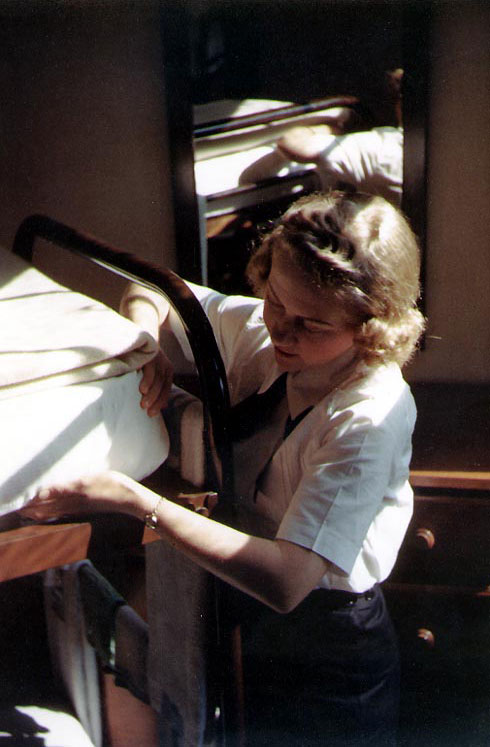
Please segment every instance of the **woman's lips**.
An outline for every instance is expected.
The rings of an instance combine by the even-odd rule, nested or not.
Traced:
[[[289,358],[296,357],[294,353],[283,349],[276,345],[274,345],[275,352],[280,355]]]

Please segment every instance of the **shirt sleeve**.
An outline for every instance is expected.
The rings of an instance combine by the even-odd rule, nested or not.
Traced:
[[[211,325],[221,357],[225,366],[232,399],[238,395],[245,396],[259,387],[267,368],[264,353],[270,342],[262,317],[263,302],[256,298],[237,295],[226,296],[212,289],[189,282],[186,282],[200,303]],[[170,329],[177,339],[188,360],[192,360],[192,355],[182,325],[172,309],[169,316]]]
[[[306,464],[303,474],[277,532],[277,537],[293,542],[316,552],[330,561],[347,574],[351,572],[372,522],[385,505],[396,501],[396,486],[405,482],[408,475],[411,429],[403,403],[381,420],[370,413],[371,403],[362,403],[337,412],[330,420],[327,432],[321,440],[311,446],[305,458]]]
[[[329,180],[344,181],[353,185],[365,183],[376,172],[377,154],[377,148],[373,147],[377,144],[378,138],[370,132],[363,132],[334,137],[332,141],[323,152],[318,161],[318,171],[324,182]]]
[[[364,132],[353,133],[333,138],[318,159],[317,168],[324,189],[339,183],[344,183],[375,194],[379,194],[396,204],[400,203],[403,177],[403,133],[400,128],[383,127]]]

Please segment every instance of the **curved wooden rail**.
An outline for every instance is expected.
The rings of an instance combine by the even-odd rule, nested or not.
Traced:
[[[198,372],[204,409],[204,438],[208,484],[220,493],[220,501],[231,501],[234,491],[232,448],[228,432],[229,395],[225,370],[210,323],[195,296],[180,276],[168,269],[163,268],[106,244],[45,215],[35,214],[25,219],[18,228],[13,243],[13,252],[27,261],[32,262],[34,245],[37,238],[43,239],[95,263],[126,279],[137,283],[166,297],[181,320],[193,354]],[[220,469],[215,469],[213,455],[214,449],[219,461]]]

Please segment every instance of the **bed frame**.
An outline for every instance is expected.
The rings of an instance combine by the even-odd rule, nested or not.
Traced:
[[[161,268],[77,231],[58,221],[43,215],[34,215],[25,219],[19,227],[13,241],[13,253],[32,263],[35,244],[39,240],[47,241],[65,250],[83,257],[109,271],[161,294],[170,302],[181,320],[195,360],[204,410],[204,424],[203,437],[205,450],[206,490],[198,492],[193,486],[183,481],[174,473],[164,467],[149,480],[153,484],[164,484],[167,496],[191,508],[206,511],[210,491],[217,491],[219,498],[219,510],[224,517],[229,510],[234,490],[232,450],[228,432],[229,395],[225,371],[210,324],[195,297],[181,278],[171,270]],[[104,529],[99,529],[104,520],[94,517],[87,521],[27,526],[0,532],[0,582],[84,558],[97,553],[97,536],[102,534],[104,543],[110,542],[113,549],[121,549],[154,540],[157,536],[138,521],[122,517],[109,537]]]
[[[165,465],[143,482],[187,508],[206,514],[225,522],[232,520],[234,488],[232,449],[228,428],[229,398],[226,374],[211,326],[199,303],[182,279],[171,270],[161,268],[102,242],[44,215],[33,215],[24,220],[18,229],[13,242],[13,253],[32,263],[35,243],[48,242],[62,249],[80,256],[129,281],[135,282],[164,296],[174,309],[181,321],[194,357],[204,415],[203,438],[205,461],[205,489],[198,490]],[[89,559],[104,572],[105,562],[115,556],[138,550],[142,545],[159,539],[157,534],[132,517],[114,514],[76,517],[51,524],[20,526],[0,532],[0,582]],[[217,679],[228,692],[221,700],[227,712],[227,724],[238,724],[236,667],[234,661],[236,645],[220,624],[219,582],[209,587],[215,590],[214,608],[217,620],[209,622],[218,648],[214,650],[209,676]],[[225,744],[224,728],[221,724],[216,735],[217,744]],[[241,745],[241,735],[231,741]],[[224,669],[232,673],[231,678],[223,673]],[[210,704],[213,711],[208,718],[214,718],[214,705]]]
[[[114,248],[43,215],[35,215],[26,219],[20,226],[15,237],[13,248],[14,253],[32,263],[35,241],[44,240],[83,257],[124,278],[140,284],[166,297],[181,319],[195,359],[204,411],[203,439],[205,448],[206,490],[199,492],[191,485],[184,483],[180,477],[164,466],[150,478],[149,484],[164,491],[168,497],[192,509],[209,513],[210,491],[218,492],[218,504],[212,516],[230,522],[233,509],[233,458],[228,426],[229,400],[226,374],[211,327],[199,303],[182,279],[172,271],[159,268],[127,253]],[[98,516],[46,525],[24,526],[0,532],[0,582],[86,559],[98,558],[101,552],[108,554],[127,551],[159,538],[138,520],[121,515],[116,520],[112,517]],[[221,637],[218,652],[234,679],[222,681],[228,689],[226,702],[228,723],[233,724],[236,735],[231,740],[220,734],[216,744],[242,745],[244,730],[241,722],[240,661],[239,641],[224,628],[217,624]],[[411,472],[411,483],[418,488],[437,488],[452,487],[489,490],[490,473],[420,470]]]

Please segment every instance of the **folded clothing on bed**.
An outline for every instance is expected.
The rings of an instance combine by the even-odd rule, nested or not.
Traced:
[[[152,337],[105,305],[58,284],[19,258],[0,248],[0,400],[31,391],[103,379],[137,370],[156,353],[156,342]]]

